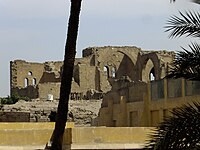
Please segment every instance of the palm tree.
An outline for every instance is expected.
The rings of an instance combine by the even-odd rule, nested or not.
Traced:
[[[181,51],[177,52],[177,54],[173,62],[169,72],[167,76],[165,77],[170,78],[180,78],[182,77],[186,79],[193,80],[200,80],[200,45],[195,43],[192,43],[192,45],[189,45],[190,49],[190,51],[189,51],[184,48],[182,49],[185,51]]]
[[[67,39],[66,41],[65,52],[63,69],[61,81],[60,96],[59,104],[58,105],[57,115],[55,127],[53,135],[53,141],[51,149],[54,150],[62,150],[62,146],[63,136],[67,119],[68,109],[69,97],[71,89],[71,85],[73,74],[74,65],[76,50],[76,44],[78,32],[79,17],[80,13],[81,5],[82,0],[71,0],[71,9],[68,27]]]
[[[200,103],[194,103],[191,105],[189,104],[175,109],[174,108],[172,112],[172,116],[165,118],[163,122],[156,128],[154,134],[151,135],[151,139],[148,143],[145,149],[156,150],[182,149],[187,150],[195,150],[200,149]]]
[[[149,140],[145,149],[158,150],[178,149],[191,150],[195,150],[200,149],[200,103],[193,103],[192,105],[188,104],[178,108],[172,110],[172,114],[169,118],[164,118],[164,120],[155,130],[154,134],[152,134],[150,140]],[[190,47],[190,51],[183,48],[183,51],[179,51],[173,63],[173,66],[170,71],[167,77],[170,78],[178,78],[183,77],[189,79],[196,80],[200,80],[200,64],[199,66],[200,58],[200,45],[196,44],[195,42],[188,46]],[[185,35],[200,38],[200,14],[196,12],[185,12],[185,14],[180,12],[181,17],[173,16],[168,20],[166,28],[167,28],[167,32],[171,31],[170,37],[179,37]],[[199,4],[200,0],[194,0],[192,1]],[[171,2],[175,2],[175,0],[171,0]]]
[[[188,46],[190,47],[190,51],[185,49],[186,48],[181,48],[184,50],[178,52],[176,57],[172,64],[172,68],[171,69],[168,73],[167,78],[179,78],[181,77],[192,80],[200,80],[200,66],[199,61],[200,63],[200,46],[196,43],[192,43],[192,44]],[[167,25],[165,28],[167,29],[166,32],[171,32],[169,36],[170,37],[179,37],[184,35],[193,37],[200,38],[200,14],[197,12],[184,12],[186,13],[179,12],[181,17],[177,16],[173,16],[168,20]],[[199,4],[200,0],[194,0],[192,1]],[[172,0],[173,2],[176,0]]]

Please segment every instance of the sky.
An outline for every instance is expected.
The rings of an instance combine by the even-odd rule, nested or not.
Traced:
[[[144,50],[164,50],[177,51],[181,50],[181,46],[187,48],[188,46],[194,39],[184,37],[172,39],[168,37],[170,33],[166,33],[164,27],[170,16],[175,15],[179,15],[178,11],[199,10],[199,5],[189,2],[189,0],[177,0],[176,3],[170,3],[170,0],[82,0],[82,6],[77,46],[77,57],[81,57],[83,48],[95,46],[136,46],[141,48]],[[10,94],[10,61],[20,59],[32,62],[39,62],[63,60],[64,48],[65,44],[68,20],[70,8],[70,0],[0,0],[0,97],[6,96]]]

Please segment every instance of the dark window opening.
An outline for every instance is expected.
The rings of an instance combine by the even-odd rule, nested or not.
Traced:
[[[104,66],[104,75],[108,77],[106,78],[109,78],[109,70],[108,66]]]
[[[150,82],[151,81],[154,81],[155,79],[155,71],[154,67],[153,67],[150,72],[149,77]]]

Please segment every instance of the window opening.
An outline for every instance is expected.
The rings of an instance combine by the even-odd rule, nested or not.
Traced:
[[[104,66],[104,75],[108,77],[106,78],[109,78],[109,70],[108,66]]]
[[[27,87],[29,85],[28,80],[28,78],[25,78],[24,81],[24,87]]]
[[[154,67],[153,67],[150,72],[149,76],[149,80],[152,81],[156,80],[155,79],[155,72]]]
[[[115,67],[112,67],[112,72],[111,70],[112,76],[114,79],[116,76],[116,71]]]
[[[32,76],[32,72],[30,70],[28,73],[29,76]]]
[[[36,85],[36,78],[33,78],[32,81],[32,85]]]

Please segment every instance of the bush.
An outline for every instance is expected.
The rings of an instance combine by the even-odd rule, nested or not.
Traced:
[[[30,101],[30,98],[26,97],[22,97],[16,94],[15,95],[4,97],[6,98],[0,98],[0,104],[14,104],[18,102],[20,100]]]

